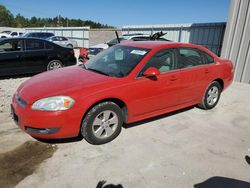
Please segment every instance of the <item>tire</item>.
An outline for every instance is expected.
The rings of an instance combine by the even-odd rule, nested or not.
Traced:
[[[220,98],[221,93],[222,89],[221,85],[216,81],[215,81],[211,83],[207,89],[201,103],[197,105],[201,108],[207,110],[214,108],[217,104]]]
[[[88,111],[88,112],[82,122],[81,129],[81,135],[84,137],[86,141],[92,144],[97,145],[104,144],[111,141],[117,137],[120,133],[123,122],[122,114],[121,110],[119,106],[112,102],[103,102],[99,104],[98,104]]]
[[[54,70],[60,68],[64,67],[63,66],[62,62],[59,60],[52,60],[48,63],[47,67],[47,71]]]
[[[67,46],[68,48],[72,48],[73,50],[73,45],[72,44],[68,44]]]

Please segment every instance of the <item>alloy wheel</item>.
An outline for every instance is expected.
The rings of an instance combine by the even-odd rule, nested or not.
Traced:
[[[219,89],[215,86],[214,86],[210,88],[207,95],[207,102],[210,106],[214,105],[217,101],[219,97]]]
[[[113,135],[113,134],[116,130],[118,126],[118,117],[116,113],[110,110],[105,110],[98,114],[95,118],[92,125],[92,129],[94,136],[100,139],[104,139],[109,137]]]

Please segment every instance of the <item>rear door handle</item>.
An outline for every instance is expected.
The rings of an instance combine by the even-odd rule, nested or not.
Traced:
[[[179,78],[175,76],[171,76],[170,79],[170,81],[174,81],[178,79]]]
[[[207,74],[211,72],[207,69],[206,68],[204,72]]]

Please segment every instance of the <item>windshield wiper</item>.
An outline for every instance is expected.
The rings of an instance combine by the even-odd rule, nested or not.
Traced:
[[[107,76],[111,76],[110,75],[106,73],[99,70],[94,69],[90,68],[87,68],[84,64],[80,64],[79,66],[87,70],[88,70],[102,74]]]
[[[90,68],[86,69],[97,73],[99,73],[107,76],[111,76],[110,75],[106,73],[99,70],[94,69]]]

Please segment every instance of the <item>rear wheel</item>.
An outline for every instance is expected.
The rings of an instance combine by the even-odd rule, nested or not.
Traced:
[[[50,70],[59,69],[57,68],[62,68],[63,66],[62,62],[58,60],[53,60],[49,62],[47,66],[47,70],[49,71]]]
[[[119,135],[121,131],[121,128],[123,121],[121,109],[115,103],[111,102],[105,102],[98,104],[95,106],[88,112],[83,120],[81,128],[81,133],[82,135],[89,143],[97,145],[106,143],[111,141]]]
[[[214,108],[217,104],[220,98],[220,96],[222,89],[221,85],[216,81],[215,81],[211,83],[207,89],[205,93],[205,96],[204,96],[202,101],[198,106],[204,109],[210,109]]]

